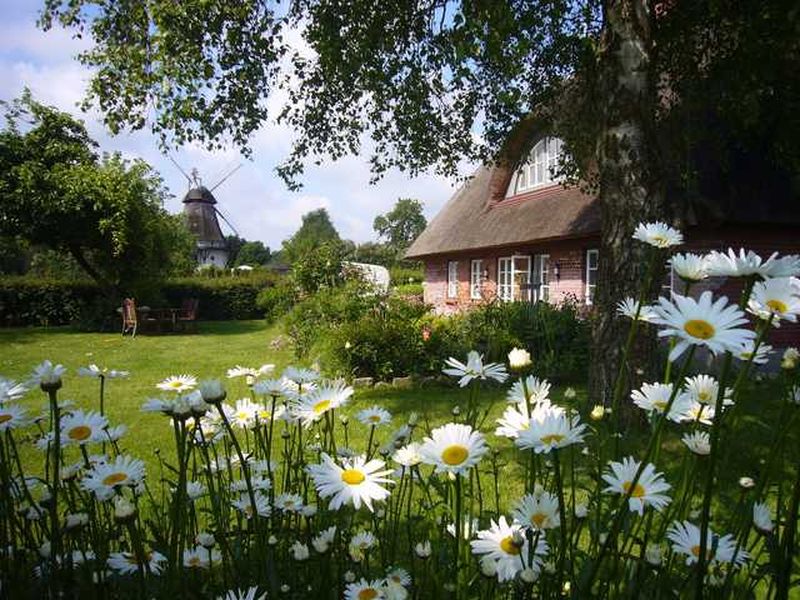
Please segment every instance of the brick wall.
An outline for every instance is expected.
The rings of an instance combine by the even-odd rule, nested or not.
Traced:
[[[441,315],[469,309],[496,298],[497,289],[498,258],[517,255],[533,256],[540,254],[549,254],[550,302],[558,303],[567,297],[573,297],[583,304],[586,296],[586,250],[599,247],[599,238],[585,238],[494,249],[489,249],[425,258],[426,281],[424,287],[424,299]],[[724,229],[696,229],[686,232],[686,243],[679,251],[703,253],[713,250],[726,251],[730,246],[737,250],[743,245],[765,258],[777,250],[781,255],[800,253],[800,235],[792,227],[728,227]],[[724,294],[732,301],[738,301],[741,288],[741,281],[714,278],[695,286],[691,295],[696,296],[706,289],[713,291],[715,295]],[[800,345],[800,325],[784,323],[771,337],[770,343],[776,346]],[[487,274],[482,286],[480,299],[470,299],[470,264],[473,259],[480,259]],[[449,261],[458,261],[458,294],[453,299],[447,296],[447,266]],[[676,281],[674,291],[679,293],[683,292],[680,282]],[[556,278],[554,272],[558,264],[560,276]]]

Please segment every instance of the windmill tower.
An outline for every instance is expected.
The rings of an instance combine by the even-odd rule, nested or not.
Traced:
[[[210,266],[225,267],[229,257],[229,249],[218,220],[218,214],[236,234],[235,229],[222,214],[217,207],[217,201],[212,192],[228,178],[238,168],[238,166],[210,189],[203,186],[197,170],[192,169],[190,178],[180,169],[189,182],[190,188],[183,199],[183,211],[188,229],[196,239],[196,245],[195,256],[198,268]]]

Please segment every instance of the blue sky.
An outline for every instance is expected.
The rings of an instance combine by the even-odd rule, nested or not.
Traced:
[[[288,154],[293,134],[286,128],[266,123],[254,138],[252,160],[245,159],[233,148],[212,154],[197,146],[184,146],[171,154],[186,172],[197,167],[205,184],[212,185],[228,170],[241,163],[242,167],[215,192],[221,208],[244,238],[262,241],[274,249],[298,228],[303,214],[320,207],[327,208],[341,236],[361,242],[373,239],[372,222],[376,215],[387,211],[399,197],[416,197],[424,203],[429,220],[452,194],[458,182],[433,175],[410,179],[401,172],[389,172],[375,185],[369,185],[370,175],[366,157],[352,157],[308,169],[302,180],[304,187],[300,192],[289,192],[273,170]],[[77,106],[90,74],[73,58],[85,42],[73,40],[68,32],[58,29],[45,33],[36,28],[35,23],[42,2],[35,0],[5,0],[0,9],[0,98],[7,100],[17,96],[26,85],[38,100],[80,116],[103,151],[120,151],[126,156],[143,158],[160,173],[173,196],[165,205],[173,213],[181,210],[181,199],[187,188],[186,179],[158,149],[155,139],[146,131],[109,136],[96,113],[82,113]]]

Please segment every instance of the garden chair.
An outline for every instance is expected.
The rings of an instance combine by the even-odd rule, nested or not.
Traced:
[[[137,315],[135,301],[133,298],[124,298],[122,305],[122,335],[124,336],[127,332],[131,332],[131,337],[135,337],[138,325]]]
[[[195,298],[190,298],[184,300],[180,309],[177,314],[177,323],[180,329],[187,331],[190,329],[196,332],[197,330],[197,316],[199,304],[199,300]]]

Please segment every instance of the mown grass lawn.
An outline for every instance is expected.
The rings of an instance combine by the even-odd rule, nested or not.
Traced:
[[[226,370],[234,365],[259,366],[265,363],[275,364],[276,373],[295,361],[291,347],[286,343],[276,350],[271,344],[281,333],[279,326],[269,326],[259,321],[202,323],[198,334],[124,337],[111,333],[84,333],[65,328],[33,328],[0,330],[0,375],[19,380],[25,380],[35,365],[46,359],[68,367],[60,397],[74,401],[78,407],[98,410],[98,380],[77,376],[78,367],[95,363],[102,367],[131,371],[131,378],[107,381],[105,401],[106,413],[112,425],[125,424],[129,429],[121,441],[121,448],[146,461],[151,473],[157,462],[156,451],[169,461],[174,454],[173,434],[168,419],[160,415],[142,412],[140,408],[147,398],[160,395],[154,384],[173,374],[189,373],[202,378],[222,378],[229,390],[228,402],[249,395],[242,379],[225,380]],[[406,422],[411,413],[417,413],[421,428],[428,429],[452,420],[452,409],[458,405],[465,406],[468,391],[437,385],[422,389],[397,389],[381,387],[357,390],[353,400],[342,413],[350,416],[349,433],[350,445],[360,450],[366,445],[368,430],[353,417],[360,409],[377,404],[389,410],[394,417],[390,428],[376,432],[376,440]],[[504,470],[502,495],[507,498],[522,491],[521,466],[516,460],[516,451],[506,442],[499,460]],[[491,410],[484,423],[484,431],[492,432],[505,406],[505,387],[483,388],[479,402]],[[22,402],[34,410],[45,409],[46,397],[35,389]],[[41,466],[41,455],[25,452],[31,467]],[[554,388],[553,397],[560,400],[564,388]]]
[[[130,379],[108,381],[106,391],[106,412],[112,425],[124,424],[129,428],[121,443],[122,449],[144,460],[153,474],[158,450],[167,461],[175,455],[172,432],[168,419],[160,415],[141,412],[141,406],[147,398],[158,394],[155,384],[170,374],[190,373],[202,378],[225,378],[226,370],[234,365],[259,366],[265,363],[275,364],[276,372],[295,362],[291,347],[287,343],[277,349],[270,343],[281,334],[280,328],[258,321],[201,323],[199,334],[125,337],[111,333],[84,333],[65,328],[0,329],[0,375],[24,381],[36,364],[47,358],[68,367],[60,397],[72,400],[80,407],[97,409],[98,403],[98,381],[77,376],[77,368],[93,363],[106,367],[131,371]],[[342,413],[350,416],[349,445],[362,452],[369,431],[353,417],[361,409],[378,403],[393,414],[392,429],[403,424],[411,413],[418,413],[421,428],[426,430],[451,420],[453,407],[466,405],[468,391],[439,385],[427,388],[403,390],[384,388],[358,389],[353,400]],[[777,424],[778,403],[767,388],[758,395],[744,394],[735,433],[727,436],[721,478],[727,480],[722,489],[736,489],[735,480],[744,475],[757,477],[765,458],[763,451],[757,454],[752,448],[765,446],[753,441],[770,436]],[[483,389],[479,402],[490,410],[482,428],[489,434],[489,445],[502,451],[498,458],[502,472],[501,496],[507,499],[518,497],[522,491],[522,464],[518,453],[509,442],[493,436],[495,421],[503,412],[506,386]],[[671,425],[672,433],[665,436],[665,447],[659,458],[660,467],[676,468],[686,453],[680,441],[681,427]],[[630,427],[620,441],[622,449],[638,455],[646,445],[649,434],[647,427],[635,425]],[[248,393],[243,380],[224,380],[229,390],[228,401],[232,402]],[[45,396],[35,389],[24,400],[24,405],[37,410],[45,408]],[[586,416],[585,388],[576,385],[578,396],[574,402]],[[32,451],[25,454],[31,467],[44,463],[41,456]],[[564,386],[554,386],[551,396],[555,402],[563,403]],[[376,440],[390,433],[388,429],[376,433]],[[796,442],[799,432],[792,432]]]

